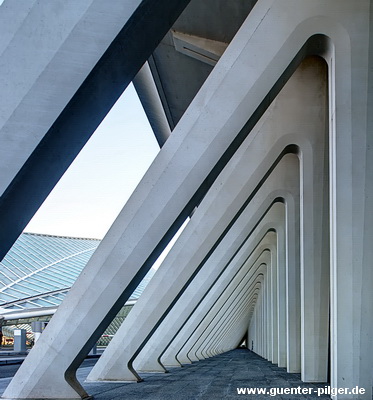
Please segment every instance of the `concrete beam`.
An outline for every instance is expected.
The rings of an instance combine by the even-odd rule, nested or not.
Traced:
[[[256,189],[257,183],[253,178],[256,174],[249,173],[253,157],[250,157],[252,148],[248,145],[243,144],[201,203],[163,263],[126,319],[89,375],[88,380],[117,380],[124,381],[134,379],[141,380],[132,367],[132,363],[147,341],[189,284],[200,269],[205,267],[207,257],[214,251],[228,259],[232,257],[242,243],[237,240],[237,231],[242,234],[242,227],[236,222],[241,219],[243,226],[253,219],[258,208],[264,203],[268,207],[280,193],[289,192],[295,199],[299,190],[299,165],[297,156],[288,154],[283,157],[266,180],[266,184]],[[226,244],[225,237],[228,228],[232,229],[231,219],[239,226],[228,240],[229,248]],[[252,221],[252,226],[259,219],[261,215]],[[178,265],[178,271],[174,268],[176,261]],[[160,284],[164,290],[159,292]],[[127,345],[123,347],[124,337]],[[250,195],[257,190],[255,196]],[[216,262],[210,264],[216,267]],[[293,201],[299,203],[299,199]]]
[[[285,263],[285,238],[284,231],[282,227],[285,222],[284,205],[281,203],[275,203],[261,221],[250,236],[231,261],[232,267],[226,269],[219,280],[201,302],[198,309],[193,313],[185,324],[168,345],[166,350],[160,357],[163,364],[168,365],[174,365],[177,356],[179,361],[190,362],[188,359],[180,360],[179,352],[182,347],[197,328],[200,322],[218,299],[220,295],[225,289],[232,279],[237,279],[238,283],[240,278],[234,278],[240,270],[247,259],[252,256],[254,261],[264,249],[271,245],[272,240],[266,239],[272,234],[267,230],[274,229],[277,231],[278,244],[282,243],[282,251],[278,252],[279,262]],[[256,254],[252,255],[255,249]],[[283,314],[286,319],[285,311]],[[285,289],[283,294],[285,297]]]
[[[197,308],[205,298],[207,294],[202,297],[197,296],[200,291],[191,292],[188,288],[170,312],[135,360],[134,365],[135,370],[146,371],[157,370],[161,370],[160,358],[188,320],[194,314],[201,315],[201,319],[204,314]],[[264,216],[248,239],[236,254],[229,264],[235,263],[233,260],[243,253],[244,249],[248,246],[247,242],[251,243],[254,239],[257,240],[257,235],[264,236],[262,230],[271,228],[279,231],[280,236],[282,227],[278,219],[280,218],[282,224],[284,224],[283,207],[282,203],[275,203]],[[208,287],[208,292],[213,291],[220,292],[218,288],[219,285],[229,281],[228,268],[228,264],[220,275],[218,270],[220,263],[213,262],[214,254],[212,256],[201,272],[203,273],[210,263],[211,260],[213,264],[212,275],[203,274],[203,280],[197,276],[190,289],[196,290],[197,283],[201,281],[201,286]],[[171,366],[179,365],[175,358],[169,358],[163,362],[166,366],[173,365]],[[271,261],[276,264],[277,270],[277,257]],[[248,226],[246,232],[252,231]],[[275,246],[273,251],[277,254]],[[285,264],[285,254],[283,260]],[[196,306],[192,307],[191,304]],[[219,283],[221,279],[222,283]],[[192,309],[192,311],[187,310]]]
[[[0,17],[1,36],[0,43],[0,90],[2,94],[0,102],[0,164],[0,211],[2,218],[0,229],[0,259],[2,259],[50,192],[127,86],[132,80],[190,0],[180,0],[170,3],[151,0],[112,1],[109,8],[98,0],[38,2],[33,0],[29,2],[5,1]],[[10,28],[6,19],[15,22]]]
[[[369,240],[372,236],[371,209],[372,184],[369,178],[372,171],[372,150],[370,133],[371,119],[369,108],[372,98],[369,70],[370,62],[370,0],[286,1],[261,0],[257,5],[237,36],[221,58],[208,80],[144,179],[133,197],[86,268],[84,277],[78,280],[67,300],[45,332],[45,355],[41,347],[25,360],[33,376],[25,374],[22,381],[16,378],[4,395],[19,399],[21,389],[24,397],[40,394],[43,386],[64,380],[63,374],[79,350],[94,337],[106,323],[115,308],[129,293],[129,287],[138,281],[148,259],[161,247],[160,243],[175,223],[223,154],[237,148],[243,136],[249,131],[301,57],[309,51],[318,51],[303,45],[313,36],[318,45],[319,33],[326,35],[331,46],[320,50],[331,50],[326,56],[329,63],[331,149],[331,186],[332,342],[332,387],[365,387],[367,392],[359,399],[370,399],[372,362],[370,355],[373,318],[366,305],[372,304],[372,269],[369,263],[373,256]],[[54,375],[46,370],[58,358],[61,369]],[[71,320],[74,330],[64,325],[65,320]],[[72,383],[71,366],[66,375]],[[186,167],[184,157],[187,152],[189,161]],[[108,286],[102,288],[103,275]],[[337,395],[339,400],[352,396]],[[123,265],[117,266],[117,259],[123,260]],[[237,77],[247,77],[237,83]],[[159,211],[160,204],[167,205]],[[131,265],[139,265],[130,271]],[[83,318],[88,312],[90,319]],[[65,350],[65,358],[60,356]]]
[[[304,63],[300,69],[288,83],[280,94],[275,105],[263,118],[256,131],[247,139],[248,150],[254,154],[250,157],[250,165],[235,167],[248,171],[251,165],[256,165],[257,161],[254,156],[263,146],[262,141],[267,141],[272,128],[274,132],[271,134],[281,137],[282,132],[286,135],[289,130],[299,130],[304,127],[305,120],[309,120],[313,130],[304,131],[297,137],[290,137],[294,142],[302,146],[302,158],[308,161],[313,159],[309,149],[325,141],[325,117],[322,117],[322,107],[316,108],[320,101],[320,93],[325,93],[324,82],[319,76],[322,72],[322,68],[314,61]],[[118,332],[122,337],[112,341],[107,353],[102,358],[90,375],[89,379],[113,380],[115,375],[117,380],[132,380],[132,361],[141,350],[151,334],[149,328],[153,330],[161,323],[168,311],[164,311],[154,300],[157,296],[157,278],[153,282],[153,293],[146,291],[146,296],[139,302],[131,315],[124,324],[125,327]],[[290,372],[300,372],[300,300],[299,245],[295,239],[299,234],[299,211],[295,211],[289,218],[288,224],[294,225],[290,229],[293,235],[289,242],[293,253],[292,257],[293,263],[288,263],[287,272],[288,282],[293,282],[293,286],[288,284],[288,316],[288,340],[287,349],[288,355],[287,365]],[[226,216],[222,217],[217,213],[218,207],[210,203],[206,206],[203,202],[197,213],[206,212],[206,216],[196,222],[192,221],[198,229],[198,235],[190,234],[179,247],[185,254],[178,253],[178,258],[183,259],[186,267],[191,268],[192,261],[187,257],[192,253],[195,258],[198,246],[206,239],[202,239],[204,230],[209,229],[216,239],[224,228],[217,228],[217,221],[212,224],[213,218],[208,216],[214,209],[214,219],[226,221]],[[229,190],[223,176],[216,197],[220,201],[223,192],[226,199],[229,192],[236,203],[237,199],[234,191],[239,178],[233,178],[232,172],[226,173],[234,183]],[[174,293],[180,296],[183,284],[190,278],[182,278],[180,274],[168,283],[169,287],[165,292],[164,298]],[[293,98],[298,95],[297,102],[299,109],[294,121],[284,123],[281,119],[288,107],[294,110]],[[167,270],[158,271],[162,276],[158,276],[160,281],[166,282],[172,272],[173,255]],[[308,107],[306,113],[302,113],[302,100],[309,105],[314,102],[317,115],[308,115]],[[121,351],[126,351],[122,344],[124,336],[129,344],[130,353],[125,355]],[[308,95],[303,97],[302,85],[316,88],[313,93],[308,88]],[[139,343],[137,349],[129,339],[130,335]],[[119,361],[115,362],[108,355],[109,351]],[[272,109],[280,110],[277,120]],[[192,241],[191,236],[196,244],[195,250],[191,251]],[[147,330],[145,330],[139,322],[142,318]],[[108,365],[112,365],[111,369],[114,375],[108,372]],[[312,202],[312,197],[305,196],[306,200]],[[223,209],[226,214],[228,204],[227,202]],[[259,170],[263,172],[263,160]],[[149,326],[149,318],[155,321]],[[144,337],[144,343],[140,342],[140,337]],[[261,132],[265,132],[266,136],[261,137]],[[244,187],[251,188],[247,182]],[[247,173],[250,178],[255,174]],[[137,380],[142,379],[135,373]],[[198,258],[203,261],[204,255]],[[103,372],[97,372],[100,367]],[[318,85],[314,84],[316,79]]]

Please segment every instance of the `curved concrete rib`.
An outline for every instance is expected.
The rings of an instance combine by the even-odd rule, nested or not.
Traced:
[[[224,329],[231,324],[237,319],[237,313],[240,313],[249,293],[256,279],[255,273],[262,273],[263,277],[267,274],[267,270],[270,262],[271,256],[270,252],[266,249],[261,255],[253,267],[253,273],[246,270],[251,268],[249,267],[242,272],[242,278],[240,282],[227,297],[222,292],[223,305],[217,310],[216,305],[204,319],[203,323],[195,333],[197,338],[193,340],[187,354],[192,361],[196,361],[207,357],[206,352],[217,344],[216,343],[225,333]],[[240,337],[242,337],[247,327],[246,315],[240,322],[242,324],[240,328]],[[237,345],[234,339],[230,344],[229,350],[234,349]],[[258,271],[255,270],[258,266]]]
[[[232,344],[230,343],[235,343],[234,348],[237,348],[241,341],[243,336],[247,330],[248,325],[251,317],[250,310],[256,302],[257,294],[253,289],[250,293],[246,293],[248,299],[243,299],[240,309],[238,309],[235,317],[231,324],[226,326],[226,329],[220,335],[213,347],[209,351],[210,356],[214,356],[230,350],[232,349]],[[267,294],[267,290],[263,284],[263,290],[265,290],[265,294]],[[267,328],[267,334],[270,332]],[[265,279],[265,275],[263,275],[263,279]]]
[[[231,235],[235,247],[228,247],[223,236],[231,220],[237,218],[246,222],[251,220],[262,203],[267,203],[267,208],[284,191],[294,194],[299,192],[299,169],[298,156],[291,154],[284,155],[267,179],[265,185],[261,186],[251,199],[250,196],[255,190],[257,183],[253,178],[257,173],[250,174],[250,167],[252,160],[250,146],[243,146],[238,151],[201,203],[172,249],[136,304],[121,326],[105,351],[88,376],[88,380],[119,380],[124,381],[133,379],[132,361],[153,331],[165,316],[198,270],[205,267],[205,260],[214,249],[220,258],[222,253],[226,259],[232,257],[242,243],[237,241],[236,235]],[[250,200],[244,211],[241,211],[248,197]],[[127,345],[123,346],[124,337]],[[294,204],[300,201],[294,199]],[[214,248],[218,239],[218,246]],[[158,290],[162,286],[162,293]]]
[[[214,291],[228,279],[227,271],[228,265],[220,269],[221,262],[225,260],[223,256],[218,262],[214,262],[214,254],[213,254],[193,282],[183,294],[153,335],[135,360],[134,365],[135,370],[146,371],[160,371],[164,370],[159,361],[166,349],[182,328],[186,322],[194,313],[203,316],[198,307],[206,296],[204,292]],[[275,203],[271,207],[265,214],[263,218],[247,240],[252,241],[251,236],[265,228],[269,229],[279,225],[278,218],[284,225],[283,207],[282,203]],[[180,365],[174,357],[162,362],[165,366],[175,366]],[[245,235],[253,229],[246,225],[242,232]],[[246,242],[238,251],[234,257],[236,258],[242,251],[243,246],[247,247]],[[212,260],[212,269],[208,269]],[[237,240],[240,240],[240,235],[237,234]],[[285,254],[282,259],[285,263]],[[276,343],[276,348],[275,352],[277,352],[277,340]],[[231,230],[232,234],[234,229],[232,226]],[[273,262],[277,262],[276,258]]]
[[[237,269],[237,268],[241,267],[243,260],[248,256],[248,252],[250,248],[249,244],[252,245],[252,241],[258,238],[250,236],[240,248],[232,253],[230,252],[232,251],[229,247],[225,247],[226,250],[234,256],[229,263],[226,268],[226,272],[219,279],[210,290],[211,294],[204,299],[205,306],[204,307],[208,306],[208,302],[205,301],[210,297],[220,295],[223,289],[232,277]],[[207,312],[199,307],[192,313],[195,314],[197,319],[203,319],[206,313]],[[245,212],[242,216],[243,221],[248,221]],[[270,218],[272,210],[272,215],[276,208],[272,209],[268,212]],[[256,223],[254,218],[251,224],[255,226]],[[220,262],[215,264],[217,268],[219,268]],[[180,307],[183,303],[180,298]],[[198,297],[204,293],[199,292]],[[164,329],[167,325],[165,320]],[[185,293],[185,297],[187,297],[187,290]],[[173,311],[170,316],[172,320]],[[282,206],[278,205],[277,210]],[[248,232],[252,231],[249,228],[247,231]],[[260,228],[262,226],[260,222],[259,224]],[[273,225],[267,225],[272,227],[273,229]],[[190,328],[188,331],[190,332]]]
[[[161,268],[147,290],[132,311],[100,360],[89,375],[88,380],[132,380],[132,360],[137,355],[157,326],[161,322],[176,297],[196,270],[192,268],[199,268],[198,259],[202,262],[227,225],[227,215],[235,215],[228,208],[230,195],[237,211],[246,197],[237,204],[242,192],[234,192],[244,186],[248,197],[253,191],[255,184],[250,184],[257,175],[258,183],[263,173],[270,168],[263,169],[263,164],[275,154],[281,154],[281,144],[289,140],[288,133],[304,128],[306,118],[309,118],[311,128],[305,129],[296,136],[290,135],[294,141],[286,144],[301,143],[302,159],[311,164],[312,175],[319,165],[322,172],[323,164],[317,161],[316,156],[323,156],[325,136],[325,118],[323,111],[325,104],[319,104],[323,94],[325,99],[325,72],[314,59],[313,62],[305,62],[287,84],[270,110],[245,142],[219,178],[217,183],[207,195],[167,259],[167,267]],[[299,261],[294,261],[288,268],[288,294],[289,317],[288,322],[288,359],[287,363],[289,372],[300,372],[300,310],[298,298],[300,273],[297,265]],[[264,160],[257,160],[256,156],[271,134],[276,137],[275,144]],[[294,108],[293,102],[296,97],[299,110],[293,121],[284,123],[281,118],[287,106]],[[305,116],[300,111],[306,105],[314,104],[315,114]],[[180,274],[175,275],[173,264],[177,258],[181,260],[184,266]],[[161,281],[169,286],[164,295],[157,294],[158,286]],[[299,83],[310,87],[306,96],[294,89],[299,87]],[[249,180],[244,184],[239,183],[241,170],[245,170]],[[298,260],[299,254],[294,245],[297,241],[292,238],[289,242],[295,252],[293,260]],[[317,200],[305,193],[304,199],[309,202],[308,207],[312,207]],[[212,196],[216,196],[217,205],[224,198],[224,208],[211,203]],[[313,148],[316,144],[320,148],[320,154],[315,154]],[[189,227],[196,226],[197,236]],[[249,159],[245,160],[244,150],[249,154]],[[201,243],[210,243],[207,248],[203,248]],[[124,336],[129,346],[123,347]],[[159,306],[168,298],[166,306]],[[293,224],[298,224],[297,219],[293,219]],[[308,172],[304,172],[302,176],[307,176]],[[294,226],[294,232],[300,231]],[[287,184],[279,179],[282,185]],[[297,210],[293,215],[299,215]],[[327,335],[324,339],[327,344]],[[322,224],[319,229],[324,229]],[[134,375],[139,380],[140,376]],[[259,164],[260,168],[254,168]]]
[[[208,299],[209,301],[203,306],[208,309],[200,316],[198,325],[189,336],[182,348],[176,356],[180,359],[191,359],[193,362],[205,356],[203,353],[195,354],[195,349],[200,341],[204,339],[211,340],[210,335],[211,330],[216,330],[216,326],[212,322],[220,323],[221,316],[223,308],[232,305],[227,301],[227,297],[231,296],[236,291],[238,287],[242,287],[243,276],[248,279],[252,279],[252,272],[250,268],[254,265],[266,262],[266,264],[271,262],[272,258],[268,253],[269,248],[273,248],[273,233],[268,233],[263,241],[262,239],[259,245],[243,264],[238,264],[239,270],[226,288],[221,291],[214,293],[212,298]],[[244,331],[239,335],[241,339],[247,327],[246,325]],[[234,341],[230,343],[230,350]],[[234,271],[229,271],[230,276]],[[220,334],[219,329],[215,333]],[[243,319],[240,323],[245,323]],[[205,330],[210,328],[210,332]],[[233,346],[237,346],[236,342]]]
[[[191,362],[187,355],[192,337],[199,328],[205,317],[210,312],[213,307],[217,310],[223,305],[225,301],[221,295],[226,289],[228,294],[237,287],[241,280],[241,275],[244,270],[243,266],[247,264],[252,264],[259,258],[262,253],[272,245],[273,241],[273,233],[267,231],[268,227],[266,225],[260,232],[260,236],[249,238],[233,259],[232,266],[227,269],[219,280],[214,288],[208,294],[201,303],[198,310],[198,313],[194,313],[174,340],[167,353],[172,352],[172,357],[176,357],[182,363],[189,363]],[[284,214],[280,223],[284,223]],[[285,298],[285,289],[282,294]],[[284,248],[283,250],[283,257],[285,255]],[[285,317],[285,309],[283,314]]]
[[[331,357],[332,361],[331,387],[363,387],[367,389],[361,399],[370,399],[372,362],[370,355],[373,318],[367,307],[373,302],[371,287],[373,250],[370,242],[373,227],[370,197],[373,192],[371,177],[373,171],[370,105],[372,100],[371,74],[368,75],[372,43],[369,39],[370,1],[366,0],[296,0],[269,1],[260,0],[217,65],[143,180],[80,277],[4,394],[4,398],[54,398],[58,397],[75,398],[86,394],[75,380],[75,370],[79,362],[100,335],[149,267],[146,263],[158,254],[171,230],[176,229],[178,217],[186,215],[198,201],[194,196],[223,154],[244,126],[251,129],[271,98],[279,88],[280,77],[310,37],[321,33],[329,36],[333,45],[329,55],[330,100],[331,166],[331,266],[332,276],[331,319],[333,328]],[[310,287],[313,291],[321,272],[317,271]],[[303,298],[308,299],[308,288],[304,286]],[[301,345],[306,355],[311,347]],[[308,360],[301,364],[308,369]],[[348,398],[338,394],[338,399]],[[302,131],[310,127],[305,124]]]
[[[180,354],[178,354],[181,348],[197,328],[199,323],[217,300],[220,293],[226,288],[229,283],[235,276],[249,256],[252,255],[254,250],[259,254],[253,255],[254,259],[258,257],[261,251],[271,245],[270,235],[274,235],[267,230],[271,229],[275,229],[277,234],[278,258],[278,264],[283,266],[282,272],[279,269],[279,290],[282,291],[283,307],[279,304],[278,311],[280,318],[278,319],[279,329],[286,333],[285,289],[285,234],[284,229],[285,219],[285,212],[283,203],[275,203],[267,213],[243,245],[238,251],[230,263],[232,267],[229,265],[213,287],[202,300],[197,310],[190,317],[177,334],[168,345],[167,349],[161,357],[163,365],[173,365],[177,355],[179,360],[184,362],[191,362],[187,359],[180,360]],[[286,341],[279,341],[279,354],[281,346],[285,346]],[[284,347],[280,353],[286,355],[286,348]],[[280,281],[284,284],[280,286]],[[255,250],[260,245],[259,249]]]

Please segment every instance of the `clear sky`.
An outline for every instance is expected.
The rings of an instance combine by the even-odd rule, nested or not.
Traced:
[[[157,143],[133,86],[131,84],[117,102],[59,182],[26,228],[26,232],[40,233],[58,235],[97,238],[101,239],[105,234],[153,160],[159,151],[159,147]]]

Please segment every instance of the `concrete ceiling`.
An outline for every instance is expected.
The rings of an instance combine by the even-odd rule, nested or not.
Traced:
[[[257,0],[192,0],[174,25],[172,30],[164,37],[149,61],[150,69],[171,131],[175,126],[208,76],[216,62],[212,58],[218,59],[224,49],[230,42],[253,7]],[[144,101],[144,97],[139,94],[151,123],[151,112],[149,112],[149,100],[146,108]],[[181,39],[178,46],[175,39]],[[187,48],[191,42],[191,48]]]

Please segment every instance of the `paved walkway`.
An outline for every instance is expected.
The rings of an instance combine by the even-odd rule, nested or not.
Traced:
[[[279,368],[261,358],[248,350],[239,349],[180,368],[175,368],[166,374],[141,374],[145,381],[140,383],[82,383],[89,394],[93,395],[95,400],[110,400],[114,399],[139,400],[192,400],[249,399],[257,400],[264,399],[290,400],[307,399],[328,399],[327,395],[317,396],[317,389],[326,387],[322,384],[306,384],[300,381],[300,374],[288,374],[284,368]],[[299,388],[303,389],[308,388],[308,392],[312,392],[312,395],[296,394],[279,394],[275,396],[259,394],[238,394],[237,388],[259,388],[269,390],[273,388],[279,388],[279,392]],[[79,370],[78,379],[83,381],[90,369],[86,368]]]

